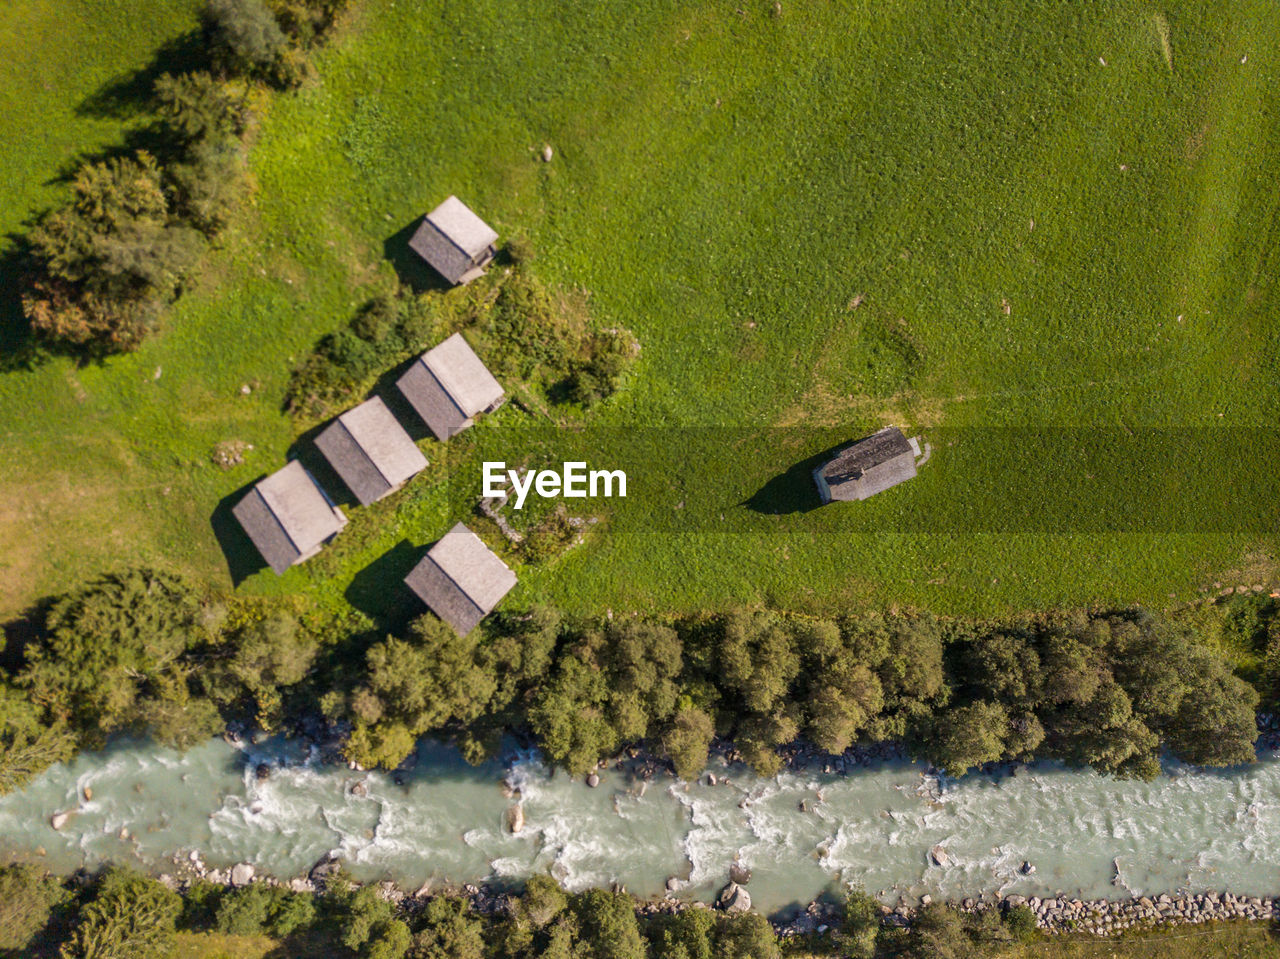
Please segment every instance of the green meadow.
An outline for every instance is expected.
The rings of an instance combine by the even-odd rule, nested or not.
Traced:
[[[157,335],[134,354],[80,367],[62,359],[0,376],[0,613],[9,614],[106,569],[151,562],[253,593],[305,594],[337,612],[352,605],[376,619],[405,599],[398,580],[424,547],[469,513],[481,459],[491,452],[548,466],[585,447],[597,467],[631,464],[634,489],[560,559],[526,568],[508,603],[553,602],[571,610],[689,610],[747,603],[826,612],[866,604],[984,615],[1051,606],[1132,602],[1171,607],[1225,585],[1274,584],[1273,445],[1252,432],[1276,423],[1280,251],[1280,21],[1270,0],[1171,2],[752,0],[740,2],[355,1],[299,92],[264,99],[251,130],[253,192]],[[424,443],[433,467],[390,501],[350,512],[352,524],[321,556],[281,577],[253,571],[224,521],[230,496],[283,463],[301,430],[280,408],[291,368],[372,295],[395,288],[407,227],[451,192],[537,253],[530,267],[549,287],[583,299],[595,326],[632,329],[642,352],[622,391],[558,434],[512,403],[448,447]],[[137,118],[126,95],[194,25],[195,0],[133,0],[127,18],[108,0],[25,0],[0,7],[0,231],[13,232],[67,189],[58,176],[77,155],[118,145]],[[917,480],[865,503],[812,508],[806,474],[813,456],[889,422],[934,447]],[[209,454],[224,439],[253,444],[242,465],[223,472]],[[5,273],[0,324],[16,325],[13,273]],[[1242,460],[1203,455],[1253,434]],[[1194,484],[1162,482],[1187,461]]]

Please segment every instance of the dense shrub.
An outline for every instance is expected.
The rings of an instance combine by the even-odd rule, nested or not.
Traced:
[[[182,901],[178,895],[156,881],[122,867],[111,867],[100,878],[91,900],[80,910],[75,929],[69,941],[62,946],[62,959],[168,959],[173,953],[173,939],[176,921],[182,909]]]
[[[71,204],[45,215],[26,238],[37,269],[23,298],[24,310],[36,332],[44,338],[102,352],[134,349],[154,327],[161,305],[175,295],[181,281],[201,251],[200,234],[175,215],[160,166],[152,155],[139,151],[136,156],[89,163],[73,178]]]
[[[289,41],[271,9],[264,0],[209,0],[201,15],[206,44],[217,67],[226,74],[261,78],[279,82],[285,79],[281,74],[284,59],[289,48]]]
[[[0,954],[17,954],[26,949],[49,921],[53,908],[68,898],[66,892],[56,880],[39,868],[24,864],[12,864],[0,868]]]
[[[40,217],[21,244],[28,262],[21,299],[32,332],[43,343],[95,357],[134,349],[158,326],[163,310],[176,296],[206,247],[205,239],[222,230],[245,192],[247,180],[242,134],[246,120],[246,95],[234,96],[223,81],[226,77],[258,78],[282,87],[295,86],[305,76],[307,63],[303,48],[315,42],[332,23],[345,0],[211,0],[200,15],[210,63],[223,80],[203,70],[160,77],[155,84],[153,141],[158,152],[141,151],[82,164],[72,179],[70,201]]]
[[[346,327],[322,338],[307,358],[294,369],[286,394],[285,408],[304,421],[332,415],[368,390],[379,376],[434,345],[452,332],[463,331],[496,377],[511,391],[518,380],[540,389],[553,401],[569,400],[586,406],[617,391],[639,348],[627,330],[591,331],[585,309],[575,299],[556,296],[519,263],[502,273],[459,290],[418,294],[403,288],[394,295],[377,297],[364,305]]]
[[[347,327],[322,338],[310,356],[294,370],[285,397],[285,409],[303,419],[321,419],[349,403],[379,375],[428,348],[444,326],[445,320],[435,309],[438,304],[429,297],[418,297],[401,290],[398,295],[378,297],[365,304]]]

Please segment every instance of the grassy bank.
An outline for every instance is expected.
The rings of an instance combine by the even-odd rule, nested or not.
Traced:
[[[1008,528],[999,495],[1006,441],[974,426],[1085,426],[1119,438],[1156,425],[1243,429],[1274,421],[1278,134],[1275,98],[1280,30],[1266,3],[1062,4],[975,0],[941,11],[915,3],[594,4],[567,10],[538,1],[481,2],[426,15],[419,5],[363,0],[317,58],[318,78],[262,115],[252,156],[255,193],[160,336],[133,355],[78,369],[64,361],[0,375],[0,610],[7,613],[124,562],[159,562],[230,585],[228,558],[211,521],[245,485],[282,464],[296,429],[279,408],[290,370],[321,334],[341,327],[364,299],[414,271],[404,257],[405,228],[448,192],[459,193],[503,233],[529,239],[541,278],[562,290],[585,288],[594,322],[634,329],[644,350],[626,390],[591,416],[599,426],[787,428],[780,441],[749,450],[711,444],[692,470],[684,442],[656,443],[651,476],[693,477],[723,498],[725,530],[682,524],[675,495],[639,504],[551,567],[526,569],[512,603],[544,599],[578,611],[647,606],[676,610],[760,601],[803,610],[903,603],[968,614],[1115,601],[1171,606],[1213,583],[1271,583],[1275,536],[1253,524],[1209,523],[1205,530]],[[24,188],[3,201],[7,230],[60,192],[45,182],[76,152],[118,140],[124,121],[76,113],[191,25],[191,3],[157,3],[124,27],[110,5],[80,2],[56,23],[39,2],[4,11],[10,94],[3,104],[0,167]],[[812,429],[853,437],[888,420],[928,432],[960,427],[961,447],[939,447],[919,480],[863,507],[770,513],[751,508],[751,496],[815,452]],[[243,589],[312,595],[335,610],[395,583],[404,561],[457,520],[438,469],[389,503],[361,512],[326,556],[279,579],[258,572]],[[1091,510],[1073,459],[1050,452],[1031,490],[1053,507]],[[223,473],[208,460],[214,444],[230,438],[254,444],[243,465]],[[977,513],[979,530],[937,527],[962,502]],[[73,32],[104,39],[79,69]],[[1166,494],[1157,484],[1135,493],[1139,512]],[[23,67],[35,54],[67,66],[36,72]],[[528,424],[510,408],[485,428]]]

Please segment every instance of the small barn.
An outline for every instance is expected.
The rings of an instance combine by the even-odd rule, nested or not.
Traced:
[[[410,247],[451,284],[465,284],[483,274],[484,269],[496,254],[497,233],[455,196],[451,196],[425,216],[421,224],[410,240]]]
[[[899,428],[891,426],[853,443],[842,450],[832,459],[814,471],[814,478],[823,502],[864,500],[916,476],[916,456],[918,451],[912,441],[907,439]]]
[[[314,555],[347,524],[342,512],[332,504],[317,483],[299,462],[294,461],[255,484],[251,491],[233,507],[232,512],[270,567],[278,574]]]
[[[517,583],[517,576],[479,538],[462,523],[458,523],[434,545],[404,580],[407,586],[438,616],[460,635],[467,635]]]
[[[455,334],[418,358],[397,381],[397,387],[436,437],[443,441],[471,426],[475,415],[497,409],[506,400],[503,389],[460,333]]]
[[[362,505],[367,505],[397,490],[428,465],[428,461],[380,398],[375,397],[345,412],[315,438],[315,443],[330,464]]]

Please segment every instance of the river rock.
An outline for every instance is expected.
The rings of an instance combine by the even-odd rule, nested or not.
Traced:
[[[1036,867],[1028,860],[1024,860],[1019,868],[1019,872],[1023,875],[1033,875],[1036,871]]]
[[[311,893],[315,892],[315,885],[308,879],[299,877],[290,879],[287,885],[292,892],[299,893]]]
[[[595,788],[599,786],[600,782],[600,778],[597,773],[593,771],[587,776],[586,781],[587,786],[591,788]]]
[[[363,797],[367,796],[368,792],[367,784],[363,781],[358,781],[351,786],[351,795],[358,797]]]
[[[91,786],[85,785],[82,791],[84,801],[89,803],[92,799],[93,793]]]
[[[665,887],[668,892],[675,892],[680,888],[681,882],[676,876],[670,876],[666,882]]]
[[[59,811],[52,815],[50,821],[51,827],[55,830],[60,830],[66,826],[72,816],[72,811]]]
[[[258,781],[264,781],[268,779],[270,775],[270,767],[265,761],[257,764],[255,771],[255,776]]]
[[[739,862],[735,862],[731,864],[729,871],[729,876],[732,883],[744,885],[750,882],[752,875],[751,869]]]
[[[254,866],[249,863],[239,863],[232,867],[230,875],[230,881],[233,886],[243,886],[249,884],[253,880],[256,871]]]
[[[944,868],[948,867],[951,863],[951,858],[943,845],[937,844],[931,848],[929,855],[932,862],[938,866]]]
[[[749,893],[736,882],[731,881],[721,891],[716,902],[717,907],[729,913],[746,912],[751,909],[751,899]]]
[[[322,885],[327,878],[340,870],[341,866],[341,858],[331,853],[321,858],[312,868],[309,872],[308,877],[313,884]]]
[[[507,812],[507,823],[509,830],[512,834],[518,834],[523,830],[525,823],[525,818],[522,805],[517,804],[510,807]]]

